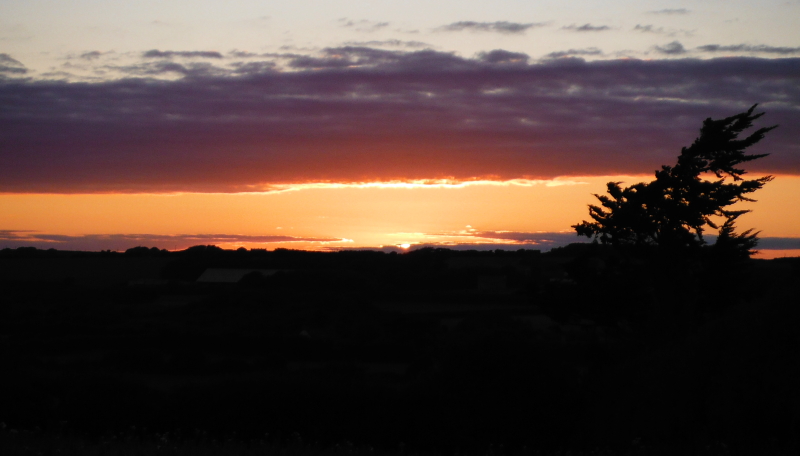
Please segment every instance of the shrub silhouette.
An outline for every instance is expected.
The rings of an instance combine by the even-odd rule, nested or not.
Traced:
[[[736,234],[735,223],[737,218],[750,210],[734,210],[727,208],[738,201],[755,201],[747,196],[774,178],[769,176],[748,180],[741,178],[746,172],[738,165],[763,157],[769,154],[746,155],[743,151],[759,141],[776,126],[761,128],[743,139],[738,139],[739,133],[752,126],[752,122],[765,113],[754,114],[755,104],[748,111],[719,120],[705,119],[699,136],[690,147],[683,147],[675,166],[664,166],[655,172],[656,179],[648,183],[639,183],[623,189],[618,181],[607,183],[608,196],[595,195],[603,206],[589,205],[589,213],[594,222],[585,221],[573,226],[577,233],[614,246],[629,245],[642,248],[657,246],[659,250],[674,253],[695,250],[706,243],[703,236],[706,226],[718,230],[716,249],[725,251],[727,256],[748,257],[757,243],[757,234],[749,230]],[[715,180],[704,180],[709,174],[714,174]]]

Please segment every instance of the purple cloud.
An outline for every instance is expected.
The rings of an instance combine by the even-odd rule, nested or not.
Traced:
[[[479,53],[478,57],[481,61],[492,64],[518,64],[523,65],[527,64],[529,60],[529,56],[524,53],[517,53],[498,49],[488,52]]]
[[[142,56],[146,58],[170,58],[174,57],[189,58],[205,58],[222,59],[223,57],[221,53],[214,51],[162,51],[154,49],[143,53]]]
[[[800,249],[800,238],[782,237],[761,237],[756,248],[758,250],[789,250]]]
[[[762,45],[749,45],[745,44],[731,45],[725,45],[711,44],[709,45],[700,46],[696,49],[703,52],[723,52],[740,53],[744,52],[753,53],[788,55],[800,54],[800,47],[781,47]]]
[[[273,183],[448,178],[547,178],[563,175],[595,175],[647,173],[674,161],[676,154],[695,139],[703,119],[734,115],[758,101],[766,114],[759,126],[782,125],[756,147],[771,156],[752,164],[753,173],[800,173],[800,157],[794,136],[800,117],[800,58],[743,58],[585,61],[575,58],[526,63],[525,54],[496,50],[469,59],[430,50],[406,52],[357,47],[326,49],[314,60],[278,55],[299,71],[278,71],[274,59],[242,63],[230,69],[197,62],[150,61],[130,68],[131,78],[100,83],[75,83],[7,79],[0,83],[0,192],[26,192],[251,191]],[[186,76],[174,82],[147,78],[162,71]]]
[[[464,31],[483,32],[493,32],[505,34],[521,34],[532,28],[544,27],[548,23],[519,23],[504,21],[488,22],[460,21],[436,28],[437,31],[454,32]]]
[[[676,55],[685,54],[687,51],[681,43],[677,41],[673,41],[663,46],[655,46],[655,50],[660,53],[670,55]]]
[[[8,54],[4,53],[0,53],[0,78],[4,77],[3,73],[10,74],[22,74],[27,73],[27,70],[23,64],[17,60],[13,58]]]
[[[381,40],[359,41],[351,41],[344,43],[347,46],[367,47],[376,46],[381,46],[405,48],[427,48],[432,46],[428,43],[417,41],[406,41],[395,39],[390,39],[388,40]]]

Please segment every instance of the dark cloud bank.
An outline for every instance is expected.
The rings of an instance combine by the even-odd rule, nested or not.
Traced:
[[[740,58],[584,61],[577,58],[557,58],[531,63],[525,54],[497,50],[469,59],[429,50],[402,52],[360,47],[328,49],[317,56],[283,55],[221,67],[208,62],[182,62],[152,57],[128,69],[131,78],[101,83],[77,83],[0,79],[0,192],[31,192],[241,191],[257,184],[275,182],[494,177],[505,178],[652,172],[662,164],[672,163],[682,147],[696,138],[702,119],[737,114],[758,101],[767,113],[759,125],[781,124],[756,149],[773,155],[752,164],[755,172],[800,174],[800,151],[795,134],[800,123],[800,58]],[[155,80],[147,75],[182,75],[178,81]],[[19,69],[14,60],[4,55],[0,64]],[[278,71],[276,61],[297,71]],[[592,49],[570,53],[595,53]]]

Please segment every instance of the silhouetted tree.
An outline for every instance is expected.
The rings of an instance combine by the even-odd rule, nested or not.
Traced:
[[[664,166],[655,172],[656,179],[648,183],[639,183],[623,189],[618,181],[607,183],[608,196],[595,195],[603,206],[589,205],[589,213],[594,222],[585,222],[572,226],[579,234],[611,245],[656,246],[675,253],[695,249],[705,244],[703,233],[706,226],[719,230],[715,249],[726,252],[726,256],[747,257],[757,244],[757,234],[748,229],[739,235],[734,228],[736,219],[750,210],[732,210],[728,207],[739,201],[755,201],[745,196],[759,189],[774,177],[769,176],[748,180],[741,178],[747,172],[737,167],[742,163],[764,157],[769,154],[745,155],[744,150],[763,139],[765,134],[778,126],[762,128],[743,139],[737,139],[740,133],[764,113],[754,114],[755,105],[747,111],[721,120],[705,119],[699,136],[690,147],[683,147],[675,166]],[[705,180],[710,174],[717,179]]]

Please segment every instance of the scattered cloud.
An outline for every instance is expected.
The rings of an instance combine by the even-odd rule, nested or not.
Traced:
[[[346,46],[337,48],[327,48],[322,51],[319,57],[309,56],[304,55],[292,57],[288,65],[292,68],[299,69],[338,69],[352,67],[367,66],[371,66],[388,63],[396,61],[398,56],[402,54],[395,51],[390,51],[366,47]]]
[[[677,41],[673,41],[663,46],[655,46],[654,50],[660,53],[668,55],[678,55],[685,54],[687,51],[681,43]]]
[[[757,53],[768,54],[789,55],[800,54],[800,47],[781,47],[762,45],[749,45],[745,44],[731,45],[725,45],[711,44],[709,45],[700,46],[696,49],[703,52],[716,52],[739,53]]]
[[[663,28],[663,27],[656,28],[651,24],[644,25],[638,24],[634,27],[634,29],[632,30],[647,33],[654,33],[661,34],[666,33]]]
[[[493,64],[527,64],[529,59],[528,55],[524,53],[511,52],[499,49],[497,49],[492,51],[479,53],[478,57],[481,61]]]
[[[174,57],[187,58],[205,58],[222,59],[223,57],[221,53],[214,51],[162,51],[154,49],[145,52],[141,55],[146,58],[170,58]]]
[[[800,54],[800,47],[786,47],[762,45],[755,45],[743,44],[729,45],[709,44],[694,48],[694,51],[709,53],[748,54],[768,54],[786,56]],[[674,55],[685,54],[689,52],[679,41],[674,41],[662,46],[655,46],[654,50],[663,54]]]
[[[346,18],[340,18],[338,21],[340,26],[353,29],[360,32],[375,32],[387,28],[390,24],[389,22],[364,20],[353,20]]]
[[[395,50],[348,46],[325,49],[314,55],[278,54],[212,66],[209,62],[145,59],[127,68],[109,66],[108,71],[127,71],[128,77],[110,81],[71,83],[49,80],[0,80],[0,137],[4,137],[0,161],[0,191],[69,193],[124,192],[221,192],[260,191],[271,186],[308,182],[412,181],[430,179],[476,180],[549,179],[558,176],[641,174],[673,161],[677,152],[695,138],[701,119],[725,117],[743,111],[756,101],[767,114],[759,126],[800,124],[799,58],[622,59],[585,61],[579,58],[530,60],[526,54],[497,49],[468,58],[432,50]],[[770,157],[753,164],[753,173],[800,174],[800,158],[792,128],[781,127],[768,135]],[[573,56],[593,55],[594,49],[570,50]],[[287,62],[291,70],[282,69],[276,62]],[[16,62],[4,54],[2,63]],[[153,78],[168,74],[172,80]]]
[[[378,46],[405,48],[420,48],[433,47],[430,44],[418,41],[406,41],[395,39],[391,39],[387,40],[354,41],[349,41],[344,43],[345,46],[367,47]]]
[[[279,47],[279,50],[283,51],[306,52],[312,52],[317,51],[320,49],[317,47],[302,47],[294,45],[283,45]]]
[[[6,65],[17,66],[24,66],[22,63],[17,60],[13,58],[8,54],[4,53],[0,53],[0,64]]]
[[[263,55],[246,51],[233,50],[233,51],[228,52],[229,57],[240,58],[246,58],[259,57]]]
[[[231,64],[234,68],[233,72],[237,75],[254,75],[263,74],[268,72],[277,71],[277,63],[270,61],[258,61],[254,62],[235,62]]]
[[[562,27],[562,29],[567,30],[579,32],[595,32],[611,30],[611,27],[604,25],[595,26],[589,23],[583,24],[585,25],[578,26],[574,24],[567,26]]]
[[[452,32],[466,31],[479,32],[493,32],[505,34],[521,34],[532,28],[544,27],[549,24],[545,22],[537,23],[517,23],[505,21],[488,22],[460,21],[436,28],[437,31]]]
[[[676,9],[664,9],[651,11],[647,12],[650,14],[665,15],[685,15],[690,13],[691,11],[687,9],[683,8],[678,8]]]
[[[151,77],[167,75],[179,75],[185,77],[199,77],[224,76],[233,73],[239,73],[239,68],[230,70],[207,63],[196,62],[185,64],[178,63],[168,60],[160,60],[127,65],[106,65],[101,68],[113,71],[118,71],[130,76],[140,76]]]
[[[579,49],[568,49],[570,50],[552,52],[546,55],[546,58],[554,59],[567,57],[588,56],[602,55],[602,51],[594,46],[589,48]]]
[[[6,74],[24,74],[28,71],[22,63],[17,60],[13,58],[8,54],[4,53],[0,53],[0,77],[2,77]]]
[[[89,52],[81,53],[80,58],[87,60],[94,60],[98,58],[103,55],[103,53],[99,51],[91,51]]]
[[[691,36],[695,33],[693,31],[681,29],[680,30],[674,29],[666,29],[663,27],[657,27],[651,24],[642,25],[638,23],[632,30],[636,32],[663,35],[671,37],[680,35],[683,36]]]

